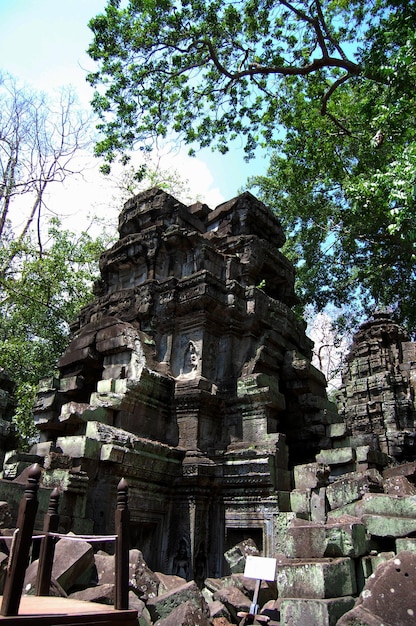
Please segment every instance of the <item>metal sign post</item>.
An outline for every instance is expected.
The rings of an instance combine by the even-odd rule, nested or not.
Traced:
[[[249,613],[239,611],[238,616],[243,618],[239,625],[242,626],[249,623],[255,623],[254,620],[258,623],[267,623],[270,619],[269,617],[258,614],[259,606],[257,602],[261,583],[262,580],[275,582],[276,568],[276,559],[272,558],[264,557],[247,556],[246,563],[244,572],[244,576],[256,580],[256,584],[252,603],[250,607]]]

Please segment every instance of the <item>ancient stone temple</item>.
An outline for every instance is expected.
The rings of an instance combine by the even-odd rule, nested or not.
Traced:
[[[42,381],[34,417],[41,439],[29,456],[11,452],[4,466],[4,479],[14,479],[29,461],[40,460],[44,468],[42,483],[45,488],[59,485],[63,491],[61,522],[67,531],[111,533],[116,485],[122,475],[129,481],[132,543],[141,549],[150,567],[190,579],[223,574],[223,551],[249,536],[265,554],[275,554],[279,512],[290,511],[291,466],[315,460],[316,453],[329,446],[331,423],[339,421],[334,406],[327,401],[325,377],[311,365],[311,341],[305,336],[305,324],[295,316],[294,268],[279,250],[285,240],[280,223],[271,211],[248,192],[212,210],[200,203],[187,207],[160,189],[152,189],[127,201],[119,217],[119,240],[100,258],[101,280],[95,285],[95,301],[83,310],[73,329],[73,339],[59,363],[59,378]]]
[[[361,326],[355,336],[342,373],[342,386],[338,395],[339,412],[345,420],[347,434],[353,446],[371,445],[375,453],[379,451],[392,457],[397,461],[414,460],[416,452],[416,408],[415,401],[416,379],[416,345],[387,312],[380,312]]]

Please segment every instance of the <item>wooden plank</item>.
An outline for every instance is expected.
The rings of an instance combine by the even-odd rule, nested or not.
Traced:
[[[137,626],[137,610],[117,610],[107,605],[58,597],[36,596],[22,596],[18,616],[0,616],[0,626],[15,626],[26,624],[33,626],[56,626],[63,624],[70,626],[78,626],[82,624],[105,626],[120,624],[124,626]]]

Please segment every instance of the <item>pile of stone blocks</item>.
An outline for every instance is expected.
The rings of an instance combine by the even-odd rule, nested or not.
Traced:
[[[294,467],[294,488],[290,495],[292,512],[282,533],[280,544],[284,549],[277,570],[277,581],[281,624],[287,626],[300,623],[334,626],[341,617],[353,608],[360,593],[366,594],[368,581],[373,579],[378,567],[405,550],[416,556],[416,462],[410,462],[385,468],[382,472],[372,468],[333,476],[331,465],[322,462],[341,458],[320,453],[316,456],[318,461]],[[375,623],[370,615],[368,621],[350,622],[371,626]],[[415,611],[414,602],[408,609]]]

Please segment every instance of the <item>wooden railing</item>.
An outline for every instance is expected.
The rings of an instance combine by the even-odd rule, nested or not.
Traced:
[[[19,607],[24,583],[26,569],[29,563],[29,558],[35,519],[38,507],[37,495],[41,473],[40,465],[36,464],[29,469],[28,480],[19,508],[17,522],[17,527],[14,533],[11,545],[0,612],[1,616],[18,616]],[[117,489],[117,505],[115,513],[115,597],[114,608],[118,610],[128,610],[129,574],[129,532],[128,487],[127,483],[123,477],[119,483]],[[55,488],[51,494],[48,510],[45,515],[41,543],[36,584],[36,596],[49,595],[50,586],[57,531],[59,522],[58,506],[59,502],[59,492]]]

